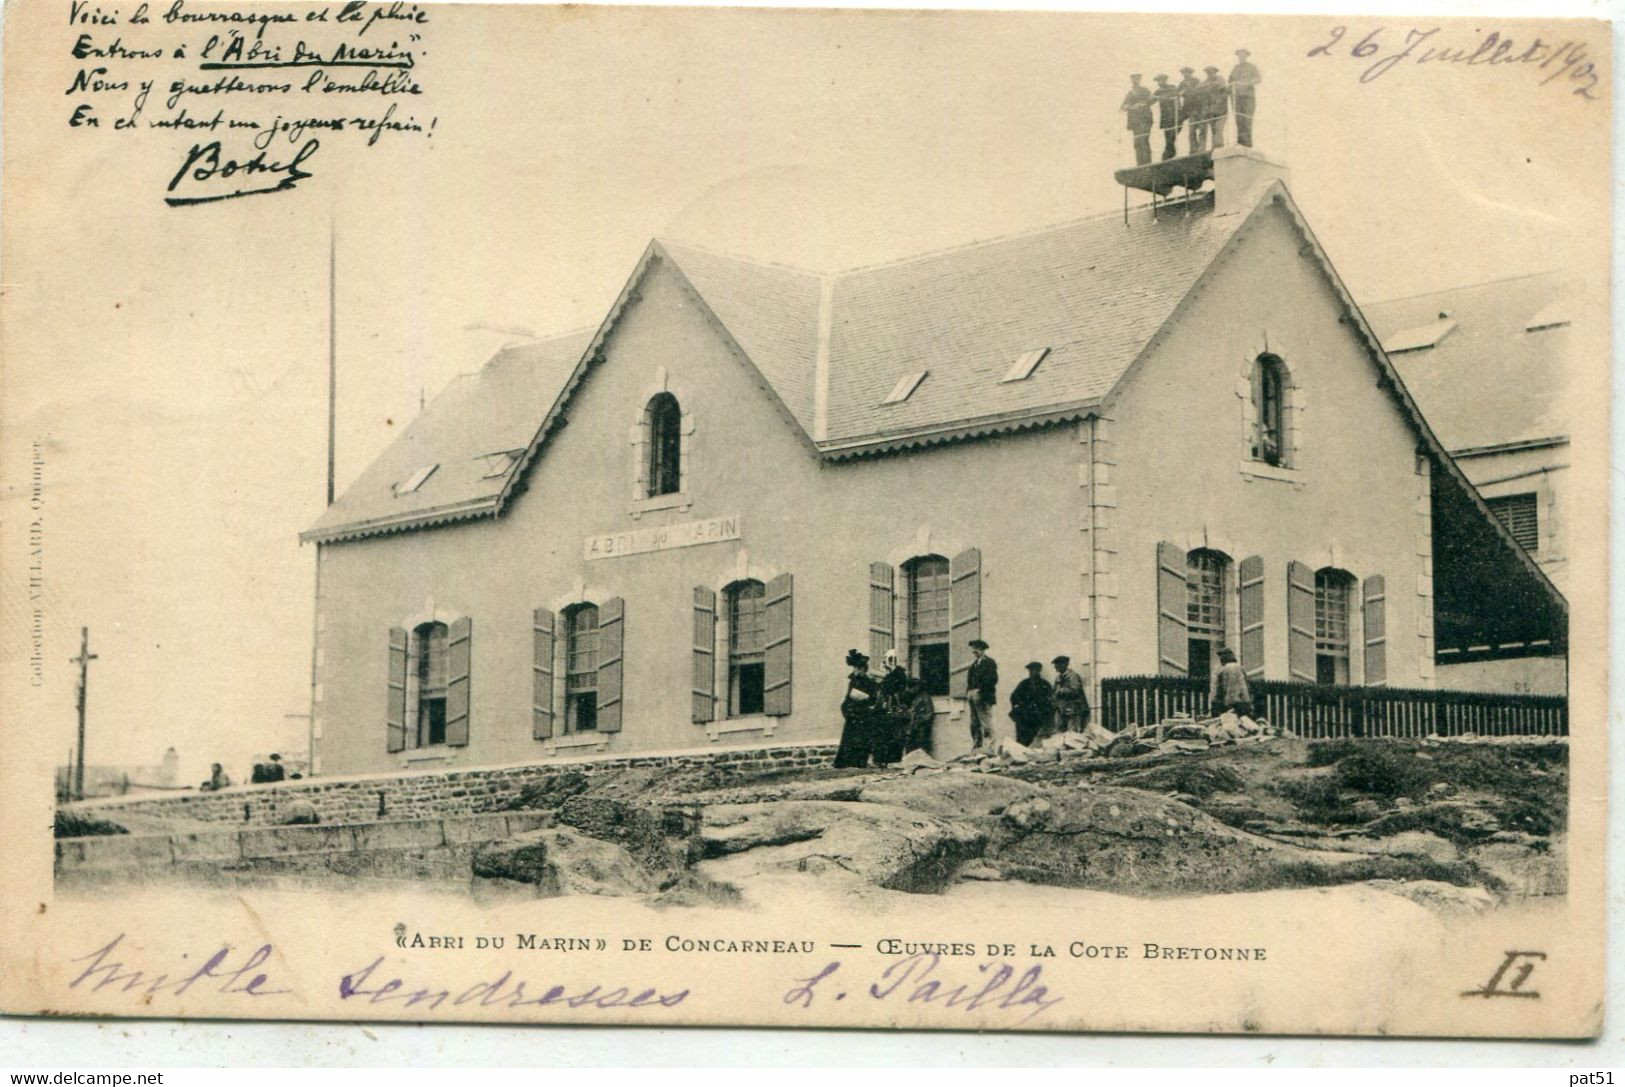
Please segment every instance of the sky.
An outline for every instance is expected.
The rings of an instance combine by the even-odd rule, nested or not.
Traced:
[[[1369,301],[1551,268],[1600,269],[1607,233],[1608,101],[1589,101],[1534,68],[1401,64],[1369,83],[1349,47],[1371,27],[1396,44],[1410,27],[1442,26],[1439,37],[1471,47],[1491,30],[1519,39],[1589,37],[1595,62],[1606,66],[1605,28],[1353,18],[1330,55],[1307,55],[1335,38],[1330,18],[689,11],[437,9],[419,73],[428,93],[413,109],[438,116],[433,135],[338,147],[296,192],[178,209],[155,200],[188,137],[78,140],[61,129],[59,84],[39,85],[37,122],[8,88],[7,201],[30,197],[27,217],[8,217],[3,427],[5,680],[15,691],[28,641],[18,612],[24,465],[36,440],[44,461],[45,674],[27,703],[43,769],[64,759],[74,736],[73,657],[82,624],[92,631],[89,762],[152,764],[173,744],[191,781],[221,760],[240,777],[254,754],[301,749],[309,700],[314,548],[296,540],[324,508],[330,233],[336,240],[337,482],[341,491],[443,385],[521,336],[597,325],[652,236],[815,269],[856,266],[1122,208],[1112,169],[1133,158],[1119,110],[1128,74],[1229,65],[1244,45],[1263,72],[1256,146],[1292,167],[1291,190],[1355,298]],[[21,158],[20,137],[51,150]]]

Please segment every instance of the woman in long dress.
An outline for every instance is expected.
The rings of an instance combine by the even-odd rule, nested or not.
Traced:
[[[853,648],[846,656],[846,663],[851,669],[841,707],[843,719],[843,730],[834,765],[839,768],[867,766],[874,746],[874,723],[880,712],[879,699],[879,684],[867,672],[869,657]]]

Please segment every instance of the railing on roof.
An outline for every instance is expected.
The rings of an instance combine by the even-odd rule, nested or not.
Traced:
[[[1313,739],[1365,736],[1409,737],[1474,735],[1481,736],[1568,736],[1568,705],[1566,697],[1390,687],[1334,686],[1266,680],[1250,680],[1255,713],[1276,726]],[[1199,718],[1208,714],[1209,693],[1202,681],[1178,676],[1144,675],[1106,678],[1102,682],[1101,719],[1106,728],[1120,730],[1129,724],[1152,724],[1181,712]]]

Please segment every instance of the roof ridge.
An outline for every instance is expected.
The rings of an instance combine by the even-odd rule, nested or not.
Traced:
[[[832,274],[842,276],[900,266],[915,262],[933,259],[978,248],[1061,231],[1088,223],[1125,215],[1121,209],[1096,212],[1075,218],[1024,229],[991,237],[972,240],[887,260],[841,268]],[[1154,209],[1150,204],[1129,209],[1128,215],[1148,214],[1155,222]],[[1212,196],[1210,192],[1197,194],[1196,203],[1206,203],[1202,198]]]
[[[822,279],[838,273],[823,271],[783,261],[770,260],[727,252],[699,243],[668,238],[657,235],[653,240],[662,246],[668,248],[689,249],[712,257],[760,267],[793,272]]]
[[[1459,291],[1492,286],[1541,277],[1562,277],[1563,270],[1554,268],[1545,270],[1465,283],[1404,295],[1384,298],[1368,301],[1364,306],[1376,306],[1415,300]]]

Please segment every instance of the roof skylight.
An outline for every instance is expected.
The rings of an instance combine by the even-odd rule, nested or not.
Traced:
[[[405,482],[395,484],[394,493],[398,496],[415,492],[438,468],[438,463],[418,468]]]
[[[1442,312],[1438,320],[1425,324],[1403,329],[1391,336],[1383,346],[1389,355],[1426,349],[1434,347],[1457,327],[1457,322]]]
[[[1046,346],[1025,352],[1016,359],[1004,376],[1000,379],[1001,383],[1007,383],[1025,380],[1031,376],[1045,357],[1049,354],[1050,348]]]
[[[1559,299],[1544,307],[1525,324],[1525,331],[1532,332],[1569,326],[1573,321],[1572,307],[1568,299]]]
[[[920,370],[906,374],[901,378],[882,402],[883,406],[901,403],[908,399],[928,375],[929,370]]]

